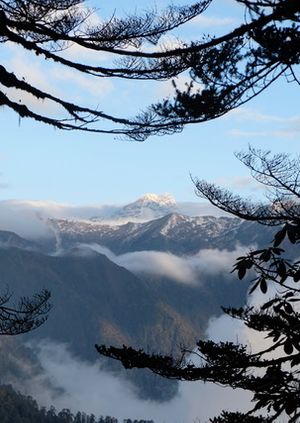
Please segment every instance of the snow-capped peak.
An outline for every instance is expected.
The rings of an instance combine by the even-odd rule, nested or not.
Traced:
[[[154,193],[147,193],[142,197],[134,202],[137,203],[141,203],[145,205],[148,205],[152,203],[162,206],[175,206],[176,202],[174,198],[171,194],[167,193],[159,195]]]
[[[158,194],[148,193],[134,202],[126,205],[118,212],[118,217],[133,219],[133,221],[137,219],[143,221],[150,220],[161,217],[173,212],[177,211],[176,201],[170,194],[156,195]]]

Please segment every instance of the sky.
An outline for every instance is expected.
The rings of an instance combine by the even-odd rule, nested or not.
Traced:
[[[0,108],[0,199],[6,199],[50,201],[77,205],[90,204],[117,204],[130,202],[148,192],[161,193],[170,193],[179,201],[199,201],[195,195],[190,175],[220,184],[239,192],[257,196],[260,192],[252,181],[247,170],[234,156],[234,152],[246,150],[249,144],[258,148],[297,155],[299,151],[300,125],[300,114],[297,86],[282,79],[258,97],[244,106],[217,120],[192,126],[186,127],[182,133],[163,137],[153,137],[142,143],[114,139],[112,135],[92,134],[59,131],[31,120],[20,120],[16,114],[4,108]],[[41,87],[56,93],[119,115],[133,116],[146,105],[169,94],[171,89],[168,82],[142,82],[89,78],[30,55],[12,45],[0,45],[0,53],[9,70]],[[232,0],[215,0],[211,8],[186,26],[182,36],[197,39],[203,32],[220,34],[227,31],[243,19],[243,10]],[[121,15],[130,11],[138,12],[150,7],[151,1],[132,1],[124,7],[124,1],[107,2],[103,0],[98,11],[99,16]],[[106,61],[105,57],[84,57],[81,52],[71,50],[68,54],[89,60]],[[157,9],[168,4],[166,0],[156,0]],[[179,85],[186,81],[181,77]],[[40,103],[37,107],[49,107]]]
[[[246,168],[235,158],[234,153],[248,148],[249,143],[255,147],[276,152],[287,152],[294,156],[299,153],[300,124],[300,113],[298,87],[282,79],[249,103],[218,120],[187,127],[179,134],[161,137],[153,137],[142,143],[114,139],[113,136],[60,131],[30,120],[20,120],[16,113],[0,107],[0,200],[18,200],[62,203],[75,205],[128,203],[149,192],[160,193],[171,193],[179,202],[199,201],[195,195],[190,175],[208,180],[254,197],[261,195],[261,191],[252,181]],[[171,87],[169,83],[108,80],[88,77],[34,57],[11,45],[0,45],[0,57],[9,70],[49,91],[116,114],[133,116],[148,104],[169,94]],[[185,28],[182,36],[197,39],[203,33],[225,34],[243,19],[243,10],[235,5],[234,0],[216,0],[203,16],[189,23]],[[168,4],[169,0],[132,0],[128,2],[121,0],[100,1],[99,16],[121,15],[130,11],[138,12],[156,4],[157,9]],[[193,276],[194,262],[189,263],[185,266],[176,258],[172,257],[168,268],[186,270]],[[105,62],[105,57],[82,57],[82,52],[72,51],[66,53],[87,60]],[[30,215],[25,214],[27,229],[32,232]],[[141,261],[141,256],[130,257],[132,266]],[[157,266],[157,256],[152,256],[152,262]],[[3,211],[0,210],[0,219],[3,223]],[[55,363],[57,372],[63,368]],[[185,79],[180,77],[179,84],[183,84]],[[15,218],[11,208],[10,218]],[[36,107],[47,107],[44,103]]]

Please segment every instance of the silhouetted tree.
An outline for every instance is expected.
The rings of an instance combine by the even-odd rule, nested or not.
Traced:
[[[297,284],[300,280],[300,264],[298,247],[300,240],[300,158],[292,160],[284,153],[271,156],[269,152],[264,152],[250,148],[249,152],[238,154],[238,158],[250,169],[253,177],[267,188],[269,203],[253,203],[205,181],[195,180],[196,193],[219,208],[243,219],[268,225],[281,225],[270,246],[260,250],[251,250],[244,256],[238,258],[233,270],[237,272],[240,280],[249,274],[253,277],[249,293],[259,290],[262,294],[271,293],[271,297],[259,305],[222,309],[229,315],[242,321],[248,327],[264,335],[270,341],[266,347],[260,345],[258,351],[254,351],[244,345],[227,342],[214,342],[210,340],[200,340],[194,353],[200,360],[200,365],[194,365],[190,358],[190,352],[183,351],[183,355],[178,361],[172,357],[150,354],[128,347],[118,348],[102,346],[96,346],[98,353],[121,361],[126,368],[148,368],[159,375],[172,379],[191,381],[199,380],[208,381],[235,388],[239,388],[252,392],[254,407],[247,413],[225,413],[211,421],[215,423],[228,422],[272,422],[282,417],[289,422],[296,422],[300,417],[300,315],[299,310],[300,290]],[[269,417],[256,416],[255,412],[268,411]]]
[[[28,117],[61,129],[90,131],[102,133],[125,134],[133,139],[142,141],[152,134],[163,134],[181,131],[184,125],[214,119],[243,104],[262,92],[281,76],[298,83],[294,67],[300,63],[300,36],[299,32],[300,2],[293,0],[235,0],[245,8],[245,21],[240,23],[235,29],[220,36],[205,35],[191,42],[178,42],[178,46],[169,48],[158,45],[162,36],[179,27],[205,11],[214,0],[203,0],[186,7],[171,6],[159,15],[154,11],[147,12],[140,16],[131,16],[124,18],[113,16],[108,20],[93,24],[89,18],[94,11],[88,8],[84,0],[37,0],[33,2],[26,0],[0,1],[0,43],[15,45],[38,56],[43,60],[49,60],[82,73],[102,78],[121,78],[141,80],[168,80],[187,71],[191,80],[182,92],[174,82],[174,97],[153,105],[133,119],[110,115],[99,109],[69,102],[45,91],[10,72],[0,64],[0,104],[8,106],[22,117]],[[99,55],[104,52],[111,58],[107,65],[99,66],[72,60],[66,53],[66,48],[76,46]],[[10,89],[30,95],[39,100],[49,101],[59,106],[60,112],[56,118],[49,116],[42,102],[38,112],[33,110],[27,96],[20,95],[20,102],[11,99]],[[100,120],[111,124],[101,127],[95,124]],[[149,43],[157,47],[149,51]]]
[[[50,297],[50,292],[46,290],[42,290],[41,292],[34,295],[31,298],[27,297],[21,297],[17,304],[10,304],[11,294],[6,293],[0,296],[0,335],[16,335],[26,333],[35,329],[42,325],[47,319],[51,306],[49,301]]]

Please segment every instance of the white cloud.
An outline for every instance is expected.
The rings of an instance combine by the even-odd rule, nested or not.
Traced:
[[[205,28],[209,28],[210,30],[216,27],[223,26],[228,26],[232,25],[236,23],[236,19],[234,19],[230,17],[224,17],[208,16],[201,14],[200,14],[190,21],[190,23],[196,25],[200,27],[200,29]]]
[[[36,87],[42,91],[49,93],[53,95],[58,95],[58,91],[54,84],[50,81],[49,72],[50,62],[45,66],[43,66],[40,60],[19,49],[12,44],[8,43],[6,51],[9,54],[4,57],[3,62],[8,72],[13,72],[20,80],[24,79],[28,83]],[[48,115],[56,112],[59,110],[59,106],[48,100],[40,100],[28,93],[24,91],[12,88],[8,88],[1,86],[2,90],[6,93],[11,100],[24,103],[28,105],[32,110],[40,112],[41,110],[41,104],[43,109]]]
[[[53,62],[44,60],[42,56],[36,57],[18,48],[11,44],[8,44],[7,55],[3,62],[9,72],[13,72],[17,75],[19,79],[23,79],[30,84],[45,92],[61,98],[63,92],[63,98],[70,101],[79,102],[79,101],[92,107],[98,104],[97,100],[101,99],[113,90],[114,85],[111,79],[99,78],[84,74],[77,71],[61,65],[55,64]],[[62,107],[49,100],[39,100],[26,92],[14,89],[10,89],[3,87],[4,92],[6,92],[11,99],[17,102],[21,101],[37,112],[55,117],[57,114],[62,112]],[[76,47],[69,47],[72,52],[76,55]]]
[[[247,137],[251,138],[256,137],[264,137],[273,138],[271,137],[282,138],[287,137],[291,138],[295,138],[299,137],[300,131],[300,129],[287,128],[285,129],[277,130],[255,131],[250,131],[237,129],[233,129],[229,131],[229,135],[235,136],[238,137]]]
[[[215,179],[215,183],[218,185],[224,186],[228,186],[231,188],[243,189],[248,188],[254,190],[260,189],[265,190],[265,186],[262,186],[264,185],[258,183],[253,177],[249,176],[236,176],[234,177],[223,177]]]
[[[80,61],[84,61],[84,63],[94,64],[98,64],[99,66],[99,62],[104,62],[110,59],[111,58],[109,54],[105,52],[97,51],[85,48],[77,44],[71,44],[63,53],[64,57],[74,61],[76,62]]]
[[[12,201],[2,201],[0,204],[0,230],[5,230],[14,232],[23,237],[30,239],[38,238],[43,237],[49,237],[51,234],[48,227],[45,223],[43,219],[43,215],[36,209],[21,204],[17,202],[15,203]]]
[[[300,118],[299,116],[295,116],[287,117],[267,114],[265,113],[249,107],[240,107],[233,110],[223,117],[223,119],[233,119],[239,121],[247,121],[264,122],[268,122],[272,123],[276,122],[283,123],[292,123],[299,122]]]
[[[67,85],[65,87],[67,90],[72,88],[72,94],[69,93],[70,98],[85,98],[89,96],[96,98],[101,98],[111,92],[113,88],[112,80],[108,79],[94,77],[89,75],[85,75],[74,70],[64,67],[56,68],[52,70],[51,74],[53,81],[58,82],[58,81],[62,82]]]
[[[50,233],[47,218],[62,218],[87,219],[94,216],[106,216],[111,214],[116,208],[116,206],[88,205],[84,206],[75,206],[68,204],[45,201],[15,200],[2,200],[0,203],[0,230],[5,230],[12,231],[23,237],[31,239],[42,237],[48,237]]]
[[[206,275],[213,275],[220,274],[230,277],[230,272],[235,261],[236,257],[243,255],[248,249],[248,247],[238,247],[232,251],[213,249],[204,249],[199,251],[196,255],[190,256],[180,257],[170,253],[154,251],[139,251],[118,255],[113,254],[110,250],[97,244],[81,244],[85,252],[87,247],[99,253],[106,255],[110,260],[134,273],[143,273],[170,278],[178,282],[192,284],[201,283],[202,278]]]
[[[288,116],[278,116],[264,113],[251,108],[241,107],[240,108],[233,110],[226,115],[222,119],[238,122],[252,122],[258,125],[254,128],[249,129],[241,128],[234,128],[229,131],[230,135],[238,137],[285,137],[294,138],[299,136],[300,130],[300,115]],[[261,129],[261,125],[263,125],[263,129]]]
[[[51,92],[53,87],[49,81],[47,74],[41,64],[41,60],[33,56],[29,53],[17,47],[11,43],[6,44],[6,56],[4,56],[4,64],[20,78],[24,78],[26,82],[38,85],[43,89]]]
[[[140,251],[131,253],[124,254],[115,258],[117,264],[126,268],[134,273],[139,273],[143,272],[160,276],[168,277],[182,283],[195,283],[197,276],[192,266],[187,259],[168,253],[153,251]]]
[[[225,276],[231,277],[229,276],[236,258],[243,255],[248,251],[250,247],[241,246],[237,246],[235,250],[232,251],[215,249],[203,249],[198,252],[198,254],[188,259],[193,267],[198,274],[211,275],[222,274]]]
[[[40,362],[43,368],[43,374],[36,377],[22,385],[16,387],[27,394],[33,396],[39,404],[47,406],[54,405],[56,409],[69,408],[73,412],[80,410],[89,413],[93,413],[97,416],[104,415],[114,416],[121,421],[125,418],[153,420],[157,423],[177,423],[199,421],[206,421],[210,417],[219,414],[222,409],[246,410],[250,397],[240,390],[225,389],[211,384],[205,384],[198,382],[179,382],[179,394],[169,402],[161,403],[138,399],[131,384],[109,373],[101,368],[100,359],[93,364],[80,360],[72,355],[65,345],[61,345],[45,342],[37,345],[31,345],[32,350],[37,351]],[[52,388],[48,385],[50,380]]]
[[[152,274],[159,276],[169,277],[179,282],[186,283],[194,283],[197,275],[189,264],[186,259],[169,253],[153,251],[139,251],[116,255],[109,250],[109,249],[98,244],[81,244],[85,252],[87,247],[99,253],[107,256],[110,260],[132,272],[137,274],[141,273]]]
[[[200,200],[197,202],[186,202],[178,203],[179,214],[180,213],[181,213],[188,216],[213,216],[217,217],[224,216],[229,216],[229,214],[215,207],[208,202],[205,202]]]
[[[47,218],[89,219],[96,216],[102,218],[107,222],[115,212],[117,212],[122,205],[107,205],[95,204],[78,206],[50,201],[11,200],[2,200],[0,203],[0,229],[12,231],[23,237],[32,239],[36,237],[45,236],[49,236],[49,228],[46,222]],[[224,215],[224,213],[220,213],[218,209],[214,208],[208,204],[199,202],[200,203],[178,203],[178,212],[193,216],[198,215]],[[117,222],[111,221],[112,225]],[[123,223],[119,221],[116,223],[120,224]]]
[[[163,97],[170,97],[174,96],[175,92],[175,89],[173,85],[171,80],[167,80],[169,81],[160,82],[157,88],[156,92],[158,96]],[[181,75],[173,79],[176,84],[177,89],[181,91],[185,91],[191,82],[192,81],[190,77],[185,75]],[[194,84],[191,93],[196,93],[200,90],[201,92],[201,84],[195,83]]]

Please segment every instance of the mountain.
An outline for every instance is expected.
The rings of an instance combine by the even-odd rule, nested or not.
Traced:
[[[15,233],[10,231],[8,231],[0,230],[0,248],[6,248],[13,247],[30,250],[37,250],[41,247],[39,245],[32,241],[27,240],[21,237]]]
[[[265,246],[272,241],[274,234],[274,228],[253,222],[243,221],[237,218],[228,217],[202,216],[192,217],[176,213],[171,213],[159,218],[144,222],[129,222],[121,224],[117,222],[105,223],[93,220],[49,219],[49,226],[56,235],[56,246],[52,245],[52,249],[58,248],[70,248],[80,244],[98,244],[109,249],[116,255],[137,251],[161,251],[168,252],[178,255],[193,255],[203,249],[215,249],[232,251],[238,246]]]
[[[147,221],[151,220],[156,219],[170,213],[177,211],[178,207],[177,207],[175,199],[169,194],[157,195],[158,194],[149,193],[140,198],[134,202],[128,204],[119,208],[119,209],[112,211],[110,216],[106,216],[106,220],[103,216],[93,217],[89,220],[96,222],[103,222],[107,221],[122,222],[124,223],[129,221],[136,222]]]
[[[119,345],[123,343],[138,345],[148,345],[151,331],[155,337],[156,329],[167,316],[175,316],[177,312],[168,309],[152,291],[148,283],[140,279],[124,268],[118,266],[101,254],[79,255],[74,252],[61,256],[49,256],[16,248],[0,249],[1,284],[9,286],[12,292],[17,292],[18,296],[29,295],[45,287],[51,291],[53,307],[48,322],[44,325],[43,329],[32,332],[32,336],[40,338],[46,336],[58,341],[69,343],[74,351],[87,358],[95,358],[95,352],[92,346],[97,342],[115,343]],[[165,350],[170,347],[157,338],[156,347]],[[182,334],[178,342],[188,341],[190,330]],[[177,322],[184,326],[189,326],[178,317]],[[171,331],[172,325],[168,317]]]
[[[270,228],[260,226],[228,217],[201,216],[191,217],[169,210],[176,208],[175,202],[167,196],[145,197],[115,213],[116,221],[109,224],[97,218],[87,219],[52,219],[48,221],[53,233],[43,246],[22,238],[11,232],[0,231],[0,261],[2,290],[7,286],[18,296],[31,294],[46,288],[51,291],[53,307],[48,321],[39,329],[29,334],[24,338],[41,340],[45,338],[68,344],[72,353],[83,359],[93,361],[99,359],[93,344],[130,345],[155,352],[178,354],[180,345],[192,348],[198,338],[204,336],[210,318],[221,314],[221,306],[238,306],[243,303],[248,283],[235,283],[228,272],[211,272],[204,268],[198,269],[194,283],[183,278],[180,283],[173,275],[140,270],[129,270],[111,261],[115,258],[108,252],[107,256],[93,250],[89,244],[97,244],[107,247],[116,255],[143,251],[147,260],[147,251],[169,252],[181,258],[183,266],[190,259],[197,260],[199,250],[213,249],[213,254],[225,249],[232,251],[239,245],[264,245],[272,239]],[[140,396],[159,400],[168,399],[176,392],[177,385],[146,372],[133,370],[128,372],[118,367],[118,371],[130,378],[138,388]],[[145,209],[158,217],[140,223],[138,217],[145,216]],[[130,216],[135,216],[136,222],[121,223]],[[105,365],[115,370],[117,365],[108,360]],[[5,360],[2,356],[0,363],[5,369]],[[211,264],[203,264],[210,270]]]
[[[138,223],[130,222],[120,225],[110,225],[92,221],[70,220],[64,219],[56,220],[52,219],[51,223],[53,230],[59,238],[60,243],[60,247],[67,248],[78,243],[96,243],[104,246],[108,248],[116,254],[135,251],[151,250],[160,251],[167,251],[176,254],[193,254],[204,248],[226,248],[226,241],[221,242],[221,239],[226,239],[230,233],[236,235],[241,225],[241,220],[225,217],[215,217],[211,216],[197,217],[190,217],[181,215],[176,213],[172,213],[165,216],[148,222]]]
[[[42,340],[46,338],[56,342],[68,343],[72,353],[85,360],[101,360],[94,348],[94,343],[120,346],[124,344],[168,354],[178,354],[180,346],[193,347],[197,339],[204,335],[210,316],[221,314],[220,304],[240,305],[243,301],[247,284],[233,284],[230,278],[219,276],[207,276],[205,284],[180,284],[169,278],[142,275],[138,276],[112,262],[105,256],[88,249],[74,248],[61,255],[52,256],[40,252],[12,247],[0,249],[1,286],[0,292],[8,286],[16,299],[20,296],[29,296],[43,288],[50,289],[52,296],[51,301],[53,305],[48,321],[40,328],[24,336],[25,340],[32,339]],[[146,372],[135,371],[121,372],[138,386],[140,396],[160,400],[168,399],[176,393],[176,384]],[[107,361],[106,366],[116,368],[112,361]],[[2,366],[6,367],[5,357]]]
[[[131,345],[144,348],[151,346],[154,352],[177,353],[179,345],[193,346],[199,335],[204,332],[205,322],[200,333],[198,325],[194,325],[192,319],[176,310],[170,300],[164,301],[159,294],[159,290],[153,288],[149,282],[137,277],[125,269],[113,263],[103,255],[94,253],[80,255],[78,251],[72,251],[62,256],[51,256],[15,248],[1,248],[0,253],[0,260],[2,291],[8,286],[11,292],[16,293],[16,297],[31,295],[45,287],[51,291],[53,308],[47,322],[37,330],[25,335],[25,339],[47,339],[68,344],[72,352],[82,359],[94,361],[100,359],[94,348],[95,343],[105,343],[109,345]],[[155,382],[149,382],[154,376],[147,377],[141,373],[130,372],[127,376],[132,379],[139,388],[141,396],[159,399],[166,399],[173,395],[176,384],[164,381],[157,377]],[[201,290],[194,293],[194,303],[201,304]],[[199,321],[206,322],[208,318],[199,307]],[[111,361],[108,365],[113,366]]]

